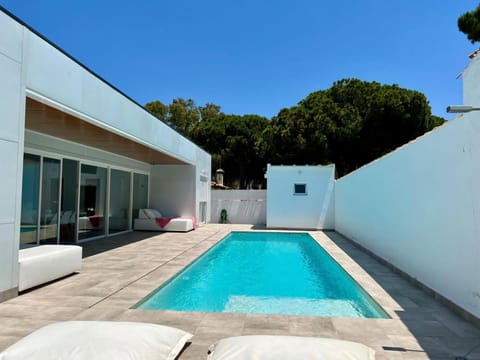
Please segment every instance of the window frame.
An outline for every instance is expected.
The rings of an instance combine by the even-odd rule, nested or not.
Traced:
[[[294,183],[293,191],[293,195],[296,196],[306,196],[308,195],[307,188],[307,184],[305,183]],[[304,190],[304,192],[297,192],[297,186],[303,186]]]

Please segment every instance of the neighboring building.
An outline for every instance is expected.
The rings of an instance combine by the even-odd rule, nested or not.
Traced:
[[[267,197],[266,224],[268,228],[311,229],[334,229],[334,181],[335,165],[321,166],[273,166],[269,164],[267,168]]]
[[[16,295],[18,282],[18,248],[49,243],[75,243],[131,231],[138,209],[146,207],[157,208],[165,215],[196,216],[202,222],[209,221],[209,210],[211,161],[210,155],[157,119],[128,97],[0,7],[0,148],[0,160],[2,167],[0,174],[0,235],[0,301]]]

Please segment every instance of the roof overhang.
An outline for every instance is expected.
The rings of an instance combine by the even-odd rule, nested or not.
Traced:
[[[188,163],[141,143],[125,137],[81,119],[77,117],[38,101],[27,97],[26,102],[25,128],[34,131],[106,151],[140,161],[154,165],[159,164],[186,164]]]

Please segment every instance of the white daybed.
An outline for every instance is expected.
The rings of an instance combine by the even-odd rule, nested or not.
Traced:
[[[163,217],[161,213],[154,209],[140,209],[138,218],[134,220],[134,230],[151,231],[169,231],[186,232],[194,229],[196,225],[193,217],[179,217],[169,218]]]

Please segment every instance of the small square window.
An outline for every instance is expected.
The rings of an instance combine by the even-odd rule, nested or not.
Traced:
[[[306,186],[306,184],[303,184],[297,183],[295,184],[294,185],[294,195],[307,195]]]

